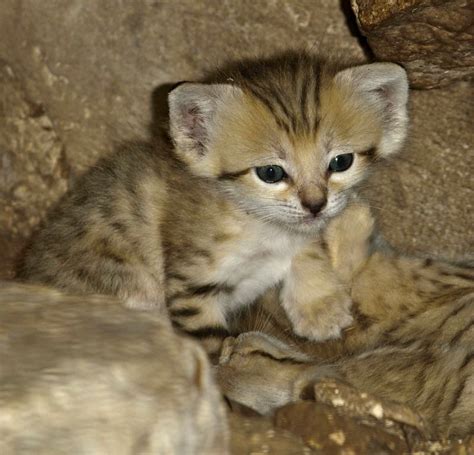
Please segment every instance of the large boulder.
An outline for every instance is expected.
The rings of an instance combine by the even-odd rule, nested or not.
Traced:
[[[376,0],[351,0],[352,7],[356,15],[361,32],[365,35],[372,50],[378,59],[401,63],[408,71],[411,86],[415,88],[432,88],[448,84],[453,80],[474,76],[474,3],[464,0],[400,0],[396,1]]]

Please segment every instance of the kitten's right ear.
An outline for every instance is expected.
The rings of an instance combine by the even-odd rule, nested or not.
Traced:
[[[168,96],[170,121],[170,131],[177,155],[198,175],[207,176],[212,175],[213,161],[210,145],[217,129],[219,115],[223,109],[227,108],[232,100],[240,93],[240,88],[228,84],[182,83],[170,92]]]
[[[372,63],[346,69],[338,73],[335,77],[336,83],[344,85],[360,95],[362,99],[375,109],[383,120],[384,136],[380,145],[379,154],[386,156],[398,151],[406,137],[408,117],[407,111],[408,91],[409,87],[406,71],[400,66],[393,63]]]

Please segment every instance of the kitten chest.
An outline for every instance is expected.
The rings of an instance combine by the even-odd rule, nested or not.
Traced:
[[[230,291],[220,296],[222,304],[230,310],[249,304],[268,289],[284,279],[290,269],[292,259],[306,243],[302,238],[291,233],[278,231],[267,226],[253,232],[251,231],[225,246],[216,255],[216,268],[213,274],[215,282],[224,284]]]

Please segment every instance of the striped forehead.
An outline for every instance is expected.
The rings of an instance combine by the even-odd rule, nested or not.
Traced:
[[[279,127],[285,131],[291,139],[303,136],[314,136],[318,127],[320,118],[319,107],[320,109],[321,70],[319,66],[315,65],[310,67],[296,68],[286,73],[281,72],[264,79],[253,81],[244,88],[263,105],[273,117]]]

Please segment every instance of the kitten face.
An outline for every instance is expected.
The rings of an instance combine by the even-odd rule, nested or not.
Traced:
[[[353,187],[363,180],[374,158],[397,151],[404,137],[406,125],[406,78],[403,70],[395,65],[387,64],[366,65],[331,74],[320,67],[316,74],[313,65],[303,61],[302,67],[286,68],[287,73],[266,67],[267,74],[261,74],[256,79],[232,78],[233,84],[184,84],[170,94],[171,133],[176,145],[176,151],[195,174],[214,179],[225,194],[246,212],[266,222],[274,223],[289,229],[308,233],[319,230],[329,218],[334,216],[344,208]],[[374,67],[367,76],[366,67]],[[373,83],[367,88],[367,79]]]

